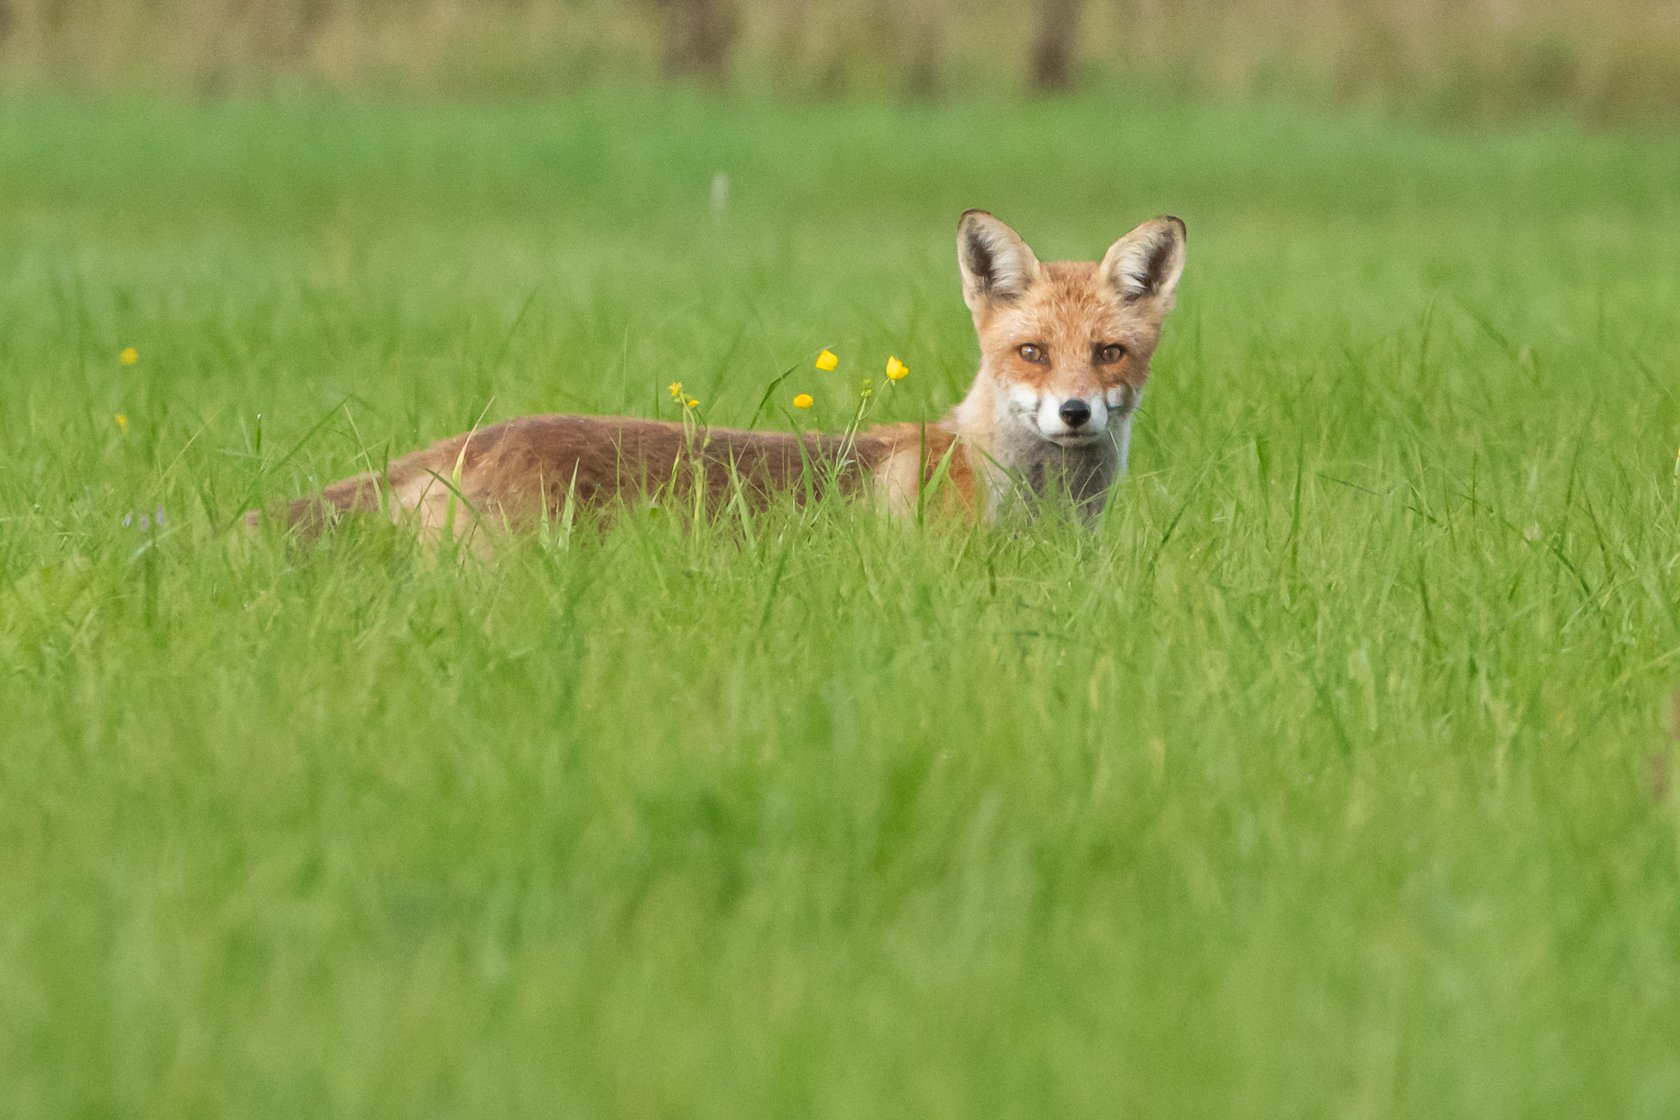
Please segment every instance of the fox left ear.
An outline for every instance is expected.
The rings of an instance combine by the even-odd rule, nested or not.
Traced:
[[[1185,263],[1186,226],[1182,220],[1173,216],[1162,216],[1143,223],[1114,243],[1105,254],[1100,266],[1100,273],[1128,303],[1148,299],[1161,302],[1163,312],[1173,306],[1175,291]]]
[[[976,314],[994,303],[1009,303],[1019,298],[1037,279],[1040,269],[1039,261],[1022,238],[1006,224],[989,213],[978,210],[968,210],[961,216],[958,229],[958,255],[965,301]]]

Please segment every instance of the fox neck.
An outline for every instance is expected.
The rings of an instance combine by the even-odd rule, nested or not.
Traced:
[[[986,511],[994,517],[1015,497],[1038,498],[1049,492],[1065,492],[1087,516],[1101,511],[1111,485],[1124,473],[1128,458],[1132,413],[1111,415],[1104,438],[1080,446],[1065,447],[1041,437],[1032,418],[1013,410],[1006,393],[983,365],[969,393],[954,409],[949,421],[956,435],[980,452],[971,456],[977,477],[983,480],[986,490]]]

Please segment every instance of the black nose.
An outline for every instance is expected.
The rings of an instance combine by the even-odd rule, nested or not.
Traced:
[[[1059,414],[1064,423],[1073,428],[1077,428],[1084,425],[1091,418],[1091,410],[1089,406],[1084,400],[1075,398],[1064,402],[1059,409]]]

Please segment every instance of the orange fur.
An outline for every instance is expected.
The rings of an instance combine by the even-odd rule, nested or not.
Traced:
[[[381,472],[356,475],[284,508],[283,521],[310,533],[349,513],[382,513],[396,520],[415,520],[427,535],[463,534],[480,525],[517,529],[561,516],[566,509],[606,507],[627,501],[696,495],[713,511],[737,495],[759,504],[778,494],[868,493],[889,511],[906,516],[928,506],[971,518],[995,517],[1012,494],[1036,497],[1054,488],[1071,494],[1087,512],[1100,508],[1110,484],[1124,468],[1130,417],[1144,383],[1183,260],[1183,225],[1176,219],[1154,219],[1115,243],[1100,263],[1039,262],[1014,232],[991,215],[970,210],[959,225],[959,262],[982,353],[980,370],[965,400],[936,424],[888,424],[847,436],[755,432],[616,417],[537,414],[449,438],[398,459]],[[1060,422],[1073,399],[1092,414],[1077,431]]]

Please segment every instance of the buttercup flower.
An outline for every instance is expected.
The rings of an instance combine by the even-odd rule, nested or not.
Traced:
[[[825,347],[816,359],[815,366],[819,371],[832,371],[837,367],[838,359],[837,355]]]
[[[793,397],[792,403],[794,407],[802,410],[811,408],[814,403],[814,399],[810,393],[800,393]]]
[[[114,418],[117,425],[122,433],[125,435],[129,432],[130,422],[126,414],[118,413]]]
[[[122,349],[118,356],[120,363],[124,365],[134,365],[139,359],[139,355],[137,349],[131,345]]]
[[[901,380],[909,374],[909,367],[894,356],[890,356],[886,365],[886,375],[889,380],[894,381]]]
[[[674,381],[668,387],[668,392],[672,399],[681,401],[683,398],[683,384],[679,381]]]
[[[688,397],[684,403],[686,408],[692,409],[699,406],[700,402],[697,398],[692,397]]]

